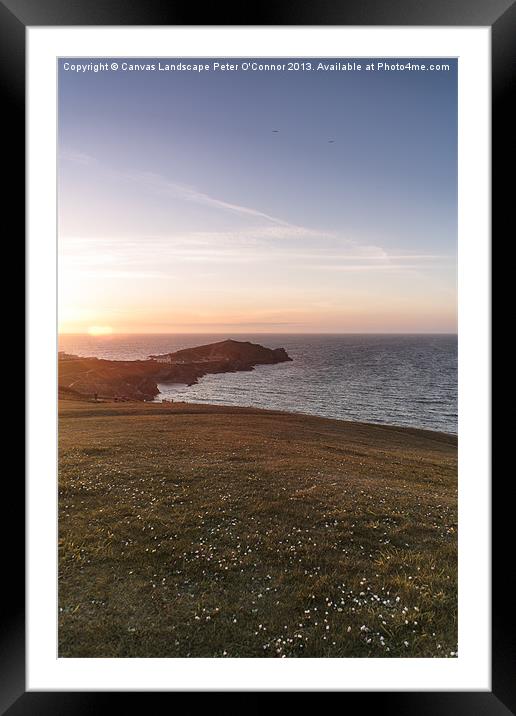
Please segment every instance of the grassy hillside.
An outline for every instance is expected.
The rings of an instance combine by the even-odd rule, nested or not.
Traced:
[[[60,403],[59,552],[59,652],[62,657],[446,657],[456,655],[457,504],[457,445],[455,437],[430,432],[353,423],[250,409],[179,404],[99,403],[69,401]]]

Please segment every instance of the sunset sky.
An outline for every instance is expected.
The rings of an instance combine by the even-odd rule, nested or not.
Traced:
[[[61,332],[213,332],[456,332],[457,155],[457,73],[454,59],[449,72],[171,72],[121,72],[78,73],[64,71],[61,59],[59,73],[59,327]]]

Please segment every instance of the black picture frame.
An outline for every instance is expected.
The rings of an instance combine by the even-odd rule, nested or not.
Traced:
[[[510,134],[516,124],[515,112],[509,106],[515,87],[516,49],[516,3],[512,0],[334,0],[258,3],[249,6],[231,1],[204,6],[200,15],[198,5],[159,0],[0,0],[0,70],[4,131],[4,158],[10,177],[4,189],[4,217],[14,219],[11,244],[17,240],[22,246],[25,218],[25,31],[28,26],[127,25],[293,25],[490,26],[492,34],[492,231],[501,244],[503,230],[509,226],[512,184],[504,179],[512,171]],[[32,714],[44,715],[99,714],[123,706],[120,700],[129,698],[132,707],[144,706],[142,699],[168,698],[168,706],[174,705],[168,693],[25,692],[24,538],[21,526],[24,520],[24,487],[22,475],[14,467],[5,473],[4,485],[6,505],[14,523],[4,519],[4,576],[0,639],[0,712],[13,716]],[[512,544],[512,501],[509,496],[510,480],[493,482],[492,627],[492,692],[345,692],[345,705],[349,708],[358,696],[361,708],[378,709],[385,713],[431,715],[437,714],[501,716],[516,712],[516,638],[511,596],[506,593],[507,569],[511,567],[505,550]]]

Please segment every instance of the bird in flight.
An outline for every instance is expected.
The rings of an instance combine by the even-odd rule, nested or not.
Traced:
[[[327,141],[329,142],[327,143],[335,143],[335,140],[331,139]]]
[[[275,133],[279,133],[279,130],[277,129],[273,129],[272,132]]]

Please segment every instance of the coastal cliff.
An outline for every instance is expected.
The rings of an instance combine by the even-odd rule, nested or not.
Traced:
[[[257,365],[270,365],[291,360],[284,348],[271,349],[257,344],[233,340],[226,340],[220,342],[181,350],[173,353],[150,356],[148,360],[124,361],[107,360],[91,357],[80,357],[64,353],[59,353],[59,392],[61,397],[73,396],[94,397],[109,399],[132,400],[152,400],[159,394],[158,383],[174,383],[192,385],[201,377],[208,374],[251,370]]]

